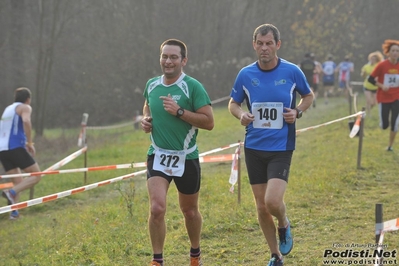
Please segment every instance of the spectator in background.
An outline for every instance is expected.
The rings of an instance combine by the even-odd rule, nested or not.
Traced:
[[[380,117],[381,121],[380,122],[381,128],[385,130],[390,126],[391,129],[388,144],[387,151],[393,151],[393,144],[398,130],[399,122],[398,116],[399,114],[399,46],[399,40],[385,40],[382,46],[384,54],[388,57],[386,59],[377,64],[372,72],[369,76],[368,81],[372,84],[378,86],[376,97],[379,104]]]
[[[322,72],[322,68],[321,63],[316,60],[315,58],[315,54],[311,52],[310,56],[313,61],[314,61],[315,65],[315,67],[313,75],[313,88],[314,96],[313,107],[316,107],[316,102],[318,95],[319,86],[320,80],[320,75]]]
[[[376,94],[378,86],[371,84],[368,80],[369,76],[372,72],[375,67],[379,62],[383,60],[383,56],[381,52],[377,51],[376,52],[370,53],[368,56],[368,63],[363,66],[361,70],[361,75],[364,79],[363,88],[365,94],[366,100],[366,111],[369,116],[371,115],[371,108],[377,104]]]
[[[31,93],[28,88],[23,87],[16,89],[15,94],[14,103],[6,107],[2,115],[0,123],[0,160],[7,174],[20,174],[22,169],[26,173],[39,172],[40,168],[33,158],[35,154],[35,149],[33,141],[31,118],[32,109],[30,105],[31,101]],[[2,196],[6,198],[9,205],[11,205],[19,202],[20,192],[32,187],[41,180],[41,176],[33,176],[25,178],[19,177],[13,178],[14,188],[2,191]],[[13,210],[10,214],[10,219],[15,219],[19,218],[19,214],[18,210]]]
[[[334,95],[334,91],[335,73],[336,66],[335,62],[332,61],[333,59],[332,55],[328,55],[327,61],[323,62],[322,67],[323,80],[324,94],[325,103],[328,104],[328,96],[330,95]]]
[[[314,61],[311,57],[311,54],[306,52],[304,60],[300,62],[299,67],[300,65],[300,68],[304,74],[309,85],[312,91],[314,92],[314,87],[313,78],[316,67],[316,65]],[[316,98],[314,95],[313,106],[315,106],[315,102]]]
[[[350,75],[354,70],[354,64],[350,61],[350,57],[348,54],[343,61],[339,63],[335,71],[338,72],[339,88],[341,90],[345,93],[344,94],[349,101],[350,98],[351,93],[352,95],[352,90],[350,84]]]

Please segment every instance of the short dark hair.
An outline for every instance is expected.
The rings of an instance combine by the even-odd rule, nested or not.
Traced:
[[[14,97],[14,102],[18,102],[25,103],[27,99],[30,99],[31,97],[31,92],[28,88],[24,87],[20,87],[15,90]]]
[[[274,25],[270,24],[262,24],[256,28],[253,34],[253,42],[256,42],[257,38],[256,40],[258,34],[262,34],[260,35],[263,36],[267,34],[271,31],[273,34],[274,39],[276,43],[280,40],[280,33],[278,29]]]
[[[161,44],[160,48],[160,52],[162,55],[162,50],[165,45],[172,45],[179,46],[181,49],[181,53],[182,59],[186,58],[188,53],[186,44],[183,42],[177,39],[168,39]]]

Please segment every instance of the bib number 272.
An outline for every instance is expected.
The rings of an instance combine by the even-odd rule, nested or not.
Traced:
[[[162,166],[176,168],[179,166],[177,166],[179,161],[179,156],[168,154],[161,154],[160,156],[161,160],[160,163]]]

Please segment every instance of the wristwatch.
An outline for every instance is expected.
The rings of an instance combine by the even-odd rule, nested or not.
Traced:
[[[180,107],[177,111],[176,116],[178,118],[180,118],[184,113],[184,109]]]
[[[296,118],[298,119],[302,117],[303,111],[297,108],[294,109],[297,111],[297,115]]]

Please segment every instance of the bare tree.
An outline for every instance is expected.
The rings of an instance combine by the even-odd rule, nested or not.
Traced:
[[[45,123],[47,102],[48,98],[54,60],[55,51],[58,39],[62,33],[66,23],[70,20],[71,16],[67,15],[68,6],[72,5],[70,1],[54,0],[38,0],[39,24],[38,58],[37,63],[36,86],[35,92],[37,104],[35,111],[36,122],[34,126],[37,136],[42,136],[43,134]]]

